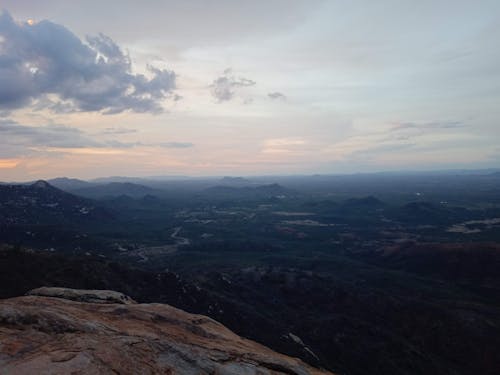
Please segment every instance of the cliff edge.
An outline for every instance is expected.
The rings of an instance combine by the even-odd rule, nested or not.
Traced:
[[[173,374],[249,374],[290,374],[300,375],[329,373],[311,367],[296,359],[275,352],[266,347],[238,336],[219,323],[205,316],[191,314],[164,304],[138,304],[120,293],[109,291],[76,290],[60,288],[40,288],[29,292],[27,296],[13,298],[0,301],[0,374]]]

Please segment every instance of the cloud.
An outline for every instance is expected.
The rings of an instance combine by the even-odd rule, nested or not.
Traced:
[[[78,129],[61,125],[50,125],[38,126],[22,125],[12,120],[6,119],[0,119],[0,157],[10,157],[31,154],[38,151],[47,151],[56,150],[62,153],[65,149],[69,150],[86,149],[128,149],[138,147],[154,147],[182,149],[187,148],[194,147],[194,144],[189,142],[160,142],[156,143],[130,142],[124,142],[113,139],[95,139],[90,135]],[[127,129],[107,128],[108,132],[100,134],[117,135],[124,134],[135,131],[132,129]]]
[[[278,138],[268,139],[264,141],[264,145],[268,147],[273,147],[292,146],[302,145],[306,144],[306,141],[300,138],[292,137],[288,137],[290,138]]]
[[[45,20],[38,23],[16,22],[7,11],[3,11],[0,15],[0,110],[10,110],[33,105],[35,109],[47,108],[55,112],[72,112],[76,111],[101,112],[108,114],[118,113],[129,110],[136,112],[162,112],[161,101],[174,94],[176,75],[173,71],[148,66],[149,76],[133,73],[130,58],[112,39],[102,34],[87,38],[85,43],[63,26]]]
[[[0,169],[8,169],[15,168],[20,162],[20,160],[14,159],[4,159],[0,158]]]
[[[270,92],[272,93],[268,93],[268,97],[273,100],[279,99],[280,100],[286,100],[287,98],[283,93],[277,92]]]
[[[232,70],[228,68],[224,71],[223,75],[215,79],[210,86],[212,94],[217,100],[219,102],[229,101],[233,99],[236,93],[236,89],[240,88],[253,86],[257,83],[254,81],[246,78],[240,77],[236,77],[232,74]]]
[[[3,150],[10,148],[11,152],[17,150],[17,154],[24,153],[33,147],[38,147],[42,146],[47,147],[67,148],[90,147],[104,147],[103,143],[93,140],[81,131],[77,129],[59,125],[33,126],[21,125],[11,120],[0,120],[0,144]]]
[[[390,131],[398,131],[410,129],[422,130],[429,129],[448,129],[461,128],[465,126],[462,122],[458,121],[433,121],[429,122],[404,122],[398,123],[391,128]]]
[[[410,143],[382,143],[378,145],[376,144],[371,145],[363,149],[356,150],[352,155],[370,155],[384,153],[388,153],[390,154],[396,151],[407,150],[415,147],[417,145],[414,143]]]
[[[189,142],[164,142],[162,143],[154,144],[155,147],[156,145],[163,148],[190,148],[194,146],[194,144]]]
[[[446,137],[450,137],[450,133],[456,133],[458,129],[466,128],[466,125],[460,121],[439,121],[418,122],[406,121],[408,122],[399,122],[394,124],[385,130],[386,137],[381,138],[382,141],[409,141],[417,138],[428,137],[430,136],[435,138],[439,135],[446,134]]]
[[[379,163],[387,163],[382,165],[395,165],[411,159],[418,162],[435,152],[450,153],[459,152],[469,146],[476,142],[481,142],[481,138],[471,136],[467,131],[466,123],[459,121],[429,120],[431,121],[400,121],[389,124],[382,130],[354,134],[336,143],[325,146],[322,151],[333,160],[367,165]]]
[[[307,143],[304,139],[295,137],[290,137],[286,138],[279,138],[267,139],[263,141],[263,146],[262,153],[276,154],[297,153],[305,146],[307,146],[308,141]]]
[[[104,130],[101,134],[108,135],[116,135],[127,134],[136,133],[137,131],[137,129],[120,128],[114,127],[110,127],[105,129]]]

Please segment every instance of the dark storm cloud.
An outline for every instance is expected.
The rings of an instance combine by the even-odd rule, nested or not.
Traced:
[[[129,110],[137,112],[161,112],[161,100],[174,93],[176,75],[173,71],[148,67],[150,77],[133,73],[130,58],[113,40],[102,34],[87,38],[85,43],[63,26],[47,21],[43,21],[33,24],[17,22],[4,10],[0,15],[0,110],[8,110],[34,104],[37,109],[48,108],[56,112],[89,111],[101,111],[108,114],[117,113]]]
[[[233,99],[235,95],[238,88],[254,86],[257,83],[254,81],[246,78],[240,77],[235,77],[232,73],[232,69],[226,69],[223,75],[215,79],[210,86],[212,94],[217,100],[219,102],[229,101]]]
[[[273,93],[268,93],[268,97],[271,99],[276,100],[274,99],[286,100],[286,96],[282,93],[278,92],[271,92]]]

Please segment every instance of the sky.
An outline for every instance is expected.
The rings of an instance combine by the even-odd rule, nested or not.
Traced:
[[[1,0],[0,12],[0,181],[28,180],[66,176],[87,179],[106,176],[216,175],[319,174],[450,169],[500,168],[500,1],[403,0],[353,1],[320,0],[190,1]]]

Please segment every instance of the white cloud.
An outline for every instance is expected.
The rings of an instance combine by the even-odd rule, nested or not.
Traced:
[[[86,44],[65,27],[45,20],[37,23],[18,23],[4,10],[0,15],[0,34],[3,39],[0,50],[0,109],[13,109],[25,107],[34,104],[37,109],[47,108],[55,112],[84,111],[88,112],[99,111],[109,114],[117,113],[129,110],[137,112],[158,112],[162,110],[161,102],[170,95],[175,86],[176,75],[173,71],[149,67],[150,78],[140,74],[134,74],[129,56],[110,38],[102,34],[94,37],[87,37]]]

